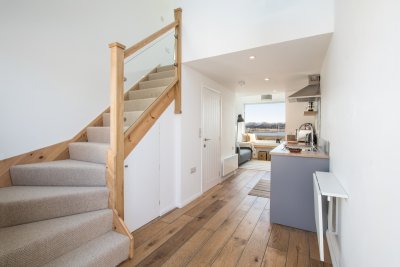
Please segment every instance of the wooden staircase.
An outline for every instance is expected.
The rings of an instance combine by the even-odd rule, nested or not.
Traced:
[[[176,9],[174,22],[129,48],[117,43],[110,44],[111,56],[111,84],[110,89],[111,105],[72,139],[44,148],[11,158],[0,161],[0,206],[1,216],[5,218],[21,217],[18,210],[12,209],[15,205],[24,210],[30,210],[34,214],[45,214],[41,217],[29,217],[0,224],[0,265],[14,266],[28,264],[32,266],[39,266],[46,263],[50,266],[71,266],[79,263],[79,266],[98,265],[103,262],[109,265],[116,265],[126,258],[134,256],[133,236],[124,224],[124,160],[131,152],[170,104],[175,100],[175,113],[181,113],[181,9]],[[176,47],[174,64],[167,66],[156,66],[138,82],[128,90],[124,91],[124,60],[173,29],[175,31]],[[39,239],[30,241],[24,239],[38,229],[42,231]],[[63,222],[76,225],[65,232]],[[91,198],[93,203],[92,208],[83,207]],[[96,258],[84,258],[83,252],[91,254]],[[52,208],[52,199],[57,200],[59,205]],[[64,208],[70,204],[78,206],[71,209]],[[13,202],[9,200],[14,194],[18,195]],[[61,207],[62,211],[57,211],[57,207]],[[97,246],[99,242],[104,245]],[[45,255],[45,250],[50,253]]]

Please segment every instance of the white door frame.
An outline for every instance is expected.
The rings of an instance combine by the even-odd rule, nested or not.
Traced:
[[[203,183],[203,150],[204,140],[203,142],[204,134],[204,130],[203,109],[203,98],[204,90],[209,90],[219,95],[220,99],[220,119],[219,132],[218,149],[219,153],[218,158],[220,159],[219,166],[220,166],[219,171],[219,182],[223,181],[222,180],[221,171],[221,144],[222,124],[222,101],[221,92],[207,85],[203,84],[201,87],[201,123],[200,136],[201,140],[200,144],[201,154],[201,170],[200,175],[201,173],[201,194],[205,193],[204,192]]]

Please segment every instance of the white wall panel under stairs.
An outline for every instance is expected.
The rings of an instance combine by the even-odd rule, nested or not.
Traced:
[[[125,160],[125,178],[124,182],[125,204],[125,222],[130,231],[133,231],[161,215],[176,207],[175,198],[175,143],[174,141],[175,129],[174,125],[176,120],[174,112],[174,101],[170,105],[137,146]]]

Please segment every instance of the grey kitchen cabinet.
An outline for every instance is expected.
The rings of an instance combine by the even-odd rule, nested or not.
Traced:
[[[279,155],[272,153],[271,194],[271,201],[270,206],[271,222],[301,229],[316,232],[314,212],[313,183],[313,173],[316,171],[329,171],[329,158],[311,157],[310,156],[304,157],[298,155],[292,156],[289,154]]]

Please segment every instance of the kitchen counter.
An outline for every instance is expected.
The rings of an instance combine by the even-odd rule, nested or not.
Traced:
[[[329,172],[329,158],[327,154],[319,151],[303,151],[300,153],[291,153],[284,148],[285,144],[281,144],[271,152],[271,189],[270,212],[271,222],[314,232],[316,231],[314,213],[313,172],[320,171]],[[292,145],[299,148],[302,145]],[[311,148],[303,145],[302,148]]]
[[[315,158],[328,159],[329,157],[329,155],[324,152],[319,150],[317,151],[302,151],[299,153],[292,153],[286,149],[285,148],[286,142],[283,143],[274,149],[269,153],[272,155],[282,156],[301,157]]]

